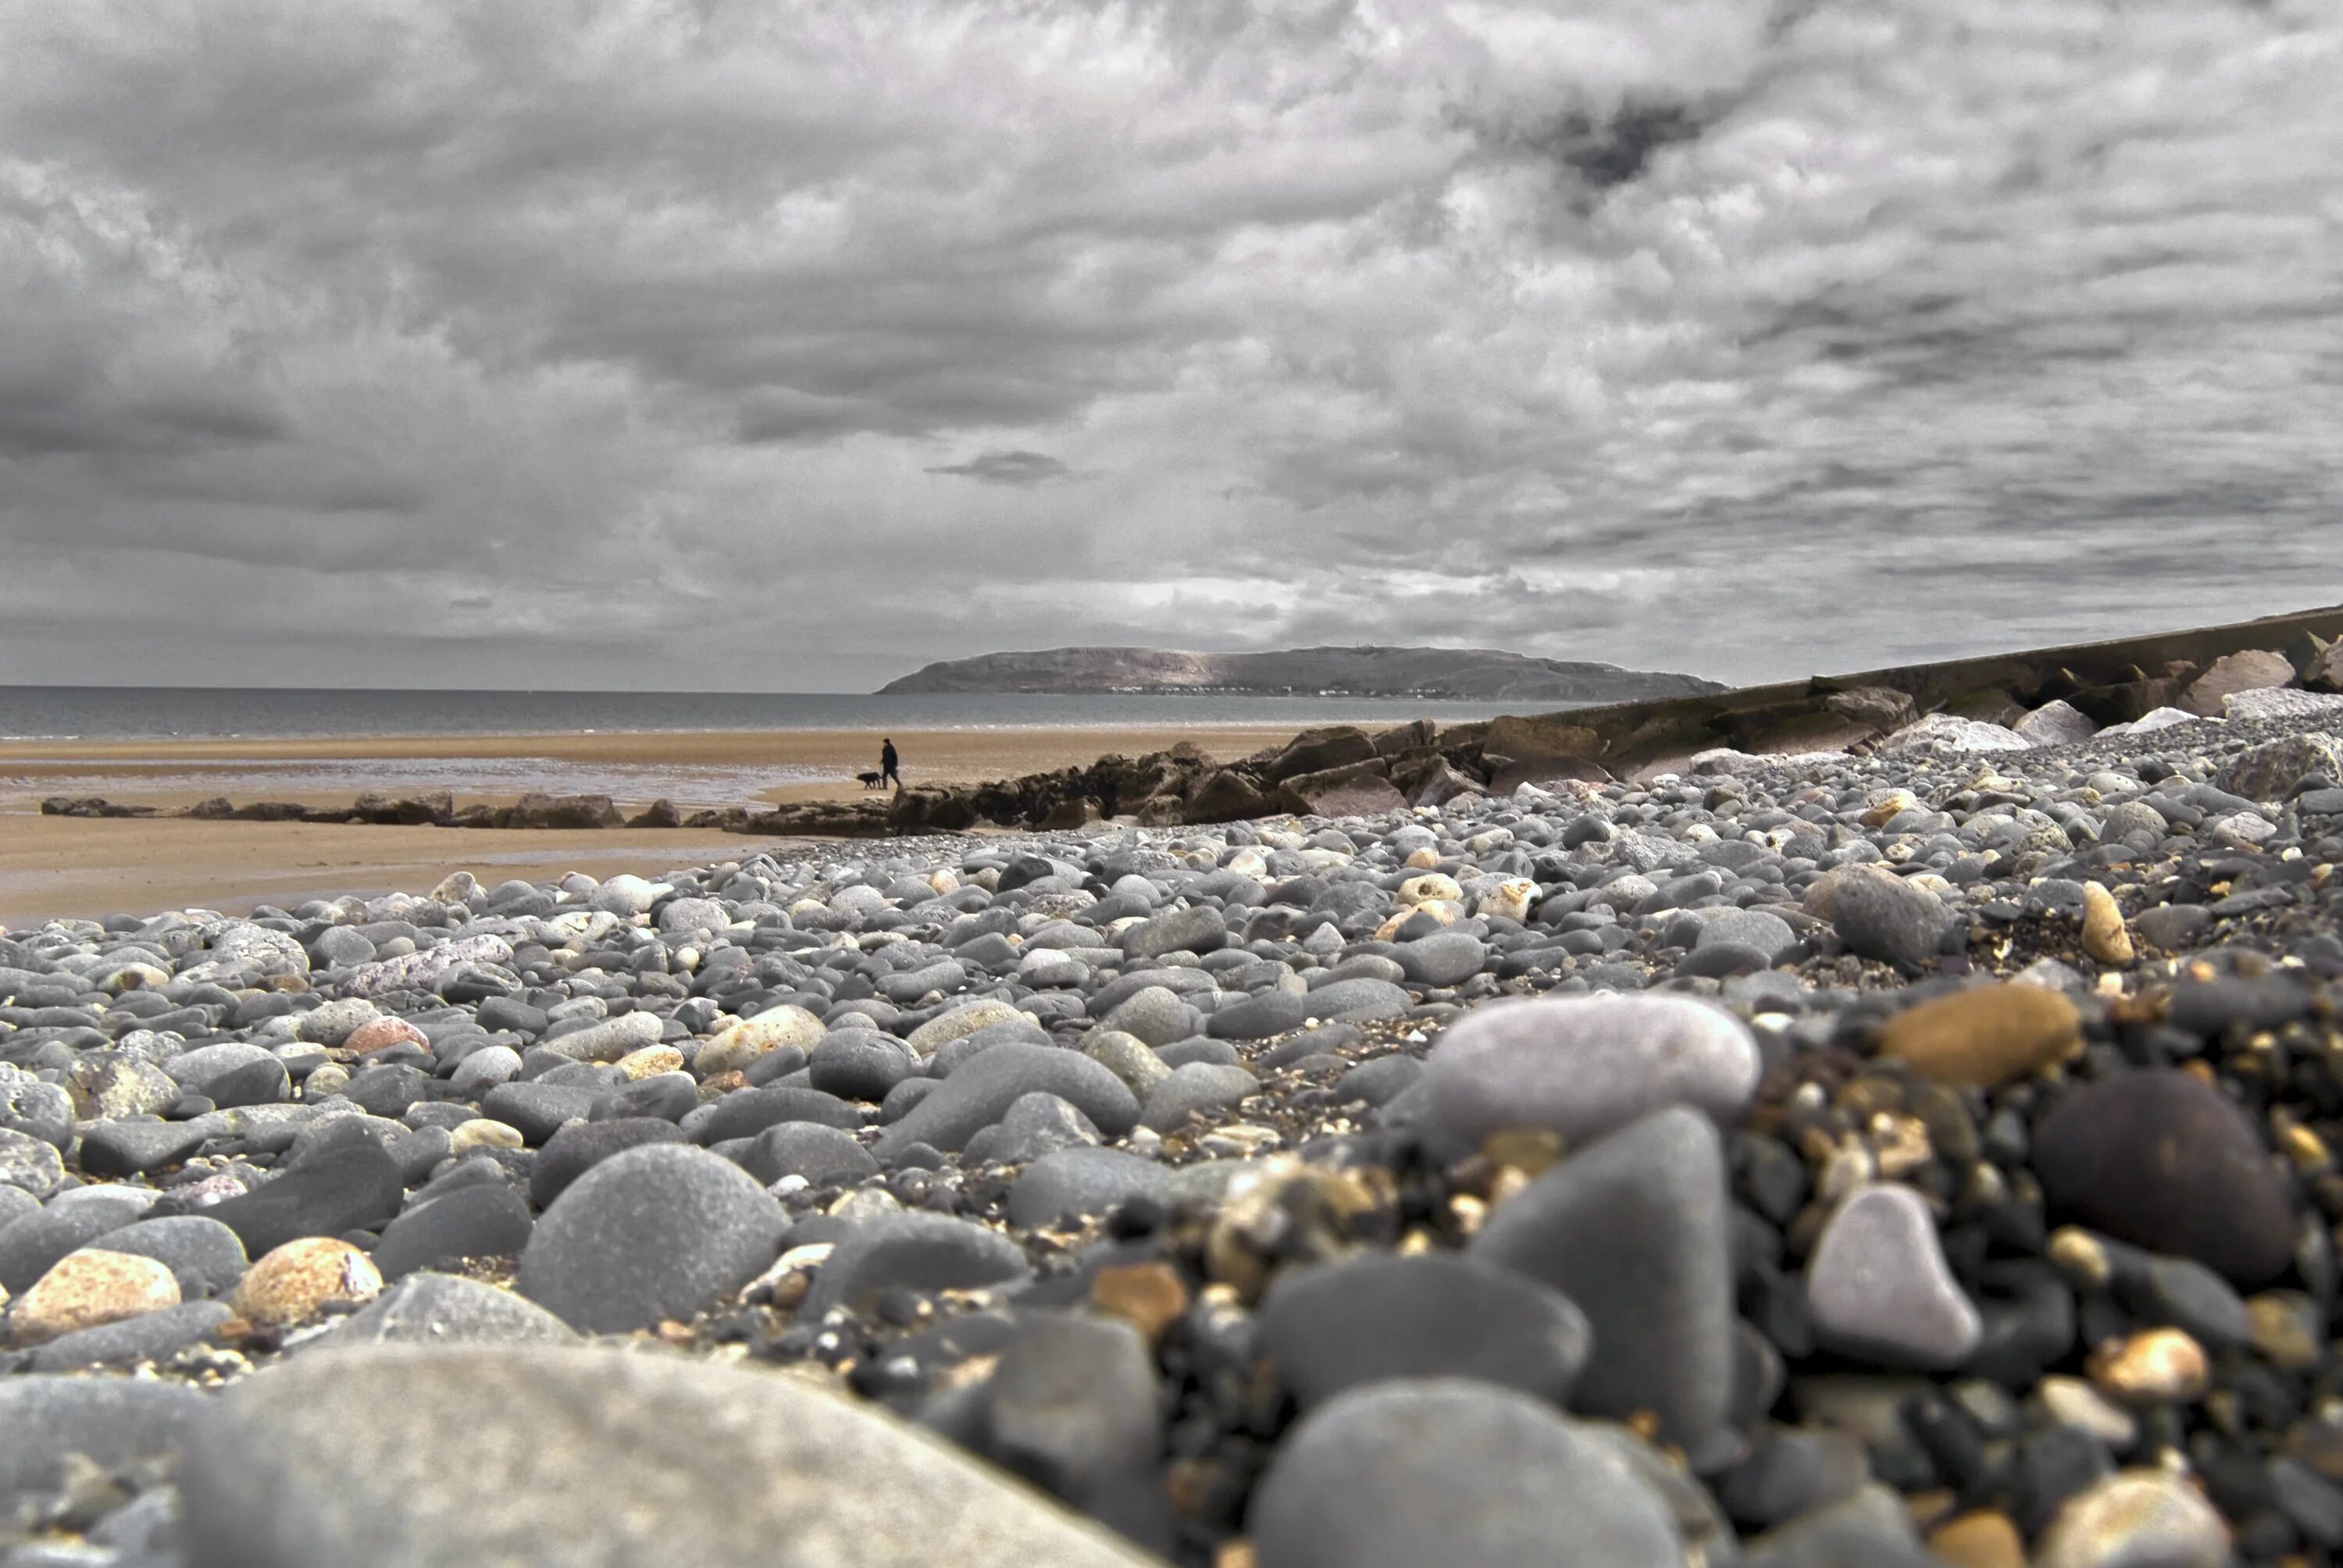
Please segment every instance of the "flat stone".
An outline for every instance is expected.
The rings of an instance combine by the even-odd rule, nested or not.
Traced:
[[[538,1221],[519,1264],[519,1291],[575,1327],[593,1332],[623,1332],[695,1314],[749,1283],[775,1257],[786,1222],[779,1205],[750,1175],[720,1157],[687,1145],[655,1143],[625,1151],[596,1164],[569,1186]]]
[[[2065,1100],[2035,1131],[2034,1161],[2053,1215],[2155,1251],[2196,1259],[2244,1289],[2257,1288],[2277,1280],[2293,1261],[2294,1215],[2290,1194],[2250,1120],[2218,1091],[2185,1070],[2156,1069],[2130,1072],[2084,1087]]]
[[[1140,1124],[1161,1132],[1175,1129],[1198,1111],[1232,1108],[1247,1097],[1259,1091],[1259,1081],[1250,1071],[1239,1067],[1196,1061],[1176,1068],[1168,1078],[1152,1087],[1140,1118]]]
[[[796,1379],[743,1368],[582,1348],[389,1345],[310,1354],[236,1384],[190,1450],[183,1487],[190,1563],[299,1568],[337,1562],[419,1568],[462,1563],[548,1568],[587,1563],[745,1568],[785,1561],[855,1568],[918,1563],[931,1568],[1142,1568],[1144,1556],[972,1458],[897,1422],[876,1407]],[[451,1462],[450,1434],[461,1434],[460,1462]]]
[[[1127,959],[1151,959],[1182,950],[1201,954],[1218,950],[1228,943],[1229,934],[1225,920],[1220,910],[1204,905],[1176,910],[1141,922],[1124,932],[1120,941]]]
[[[864,1304],[882,1292],[898,1288],[917,1291],[969,1290],[1020,1280],[1028,1272],[1024,1252],[1010,1238],[974,1222],[942,1214],[914,1211],[857,1223],[822,1265],[799,1308],[799,1317],[812,1322],[834,1306]]]
[[[1869,1184],[1845,1197],[1826,1224],[1806,1265],[1806,1300],[1818,1341],[1829,1348],[1889,1366],[1947,1371],[1965,1362],[1979,1344],[1983,1326],[1978,1311],[1954,1280],[1926,1203],[1913,1189],[1893,1184]]]
[[[1562,1405],[1590,1354],[1591,1333],[1584,1315],[1563,1294],[1523,1275],[1463,1256],[1433,1252],[1414,1256],[1382,1254],[1283,1272],[1277,1277],[1259,1312],[1259,1350],[1274,1362],[1283,1382],[1305,1411],[1357,1386],[1394,1379],[1461,1376],[1499,1384]]]
[[[407,1274],[316,1344],[338,1348],[359,1344],[573,1343],[578,1335],[558,1317],[515,1293],[463,1277],[420,1270]]]
[[[460,1188],[409,1209],[386,1227],[370,1257],[385,1281],[396,1281],[421,1269],[443,1268],[464,1260],[518,1256],[526,1247],[533,1229],[528,1206],[518,1192],[503,1181]]]
[[[1393,955],[1408,979],[1421,985],[1438,988],[1454,987],[1480,971],[1489,960],[1486,945],[1467,931],[1445,931],[1400,943]]]
[[[406,1187],[401,1169],[389,1154],[371,1141],[362,1141],[327,1149],[306,1160],[297,1160],[280,1175],[247,1192],[207,1207],[204,1214],[235,1231],[249,1256],[256,1258],[297,1238],[339,1235],[384,1224],[398,1211]]]
[[[1848,865],[1825,872],[1805,893],[1805,912],[1828,921],[1848,951],[1892,965],[1906,974],[1916,974],[1932,965],[1940,953],[1952,914],[1936,893],[1872,866]]]
[[[739,1163],[757,1180],[768,1186],[789,1176],[799,1176],[813,1186],[851,1185],[879,1172],[878,1162],[851,1134],[832,1127],[803,1121],[773,1125],[756,1136]]]
[[[1685,1557],[1677,1530],[1659,1496],[1615,1451],[1539,1400],[1482,1382],[1437,1379],[1383,1382],[1353,1390],[1308,1414],[1281,1444],[1251,1503],[1248,1526],[1259,1568],[1423,1568],[1429,1564],[1472,1564],[1473,1568],[1681,1568]]]
[[[1161,1163],[1120,1151],[1101,1148],[1067,1148],[1044,1155],[1024,1168],[1011,1189],[1007,1205],[1010,1223],[1022,1229],[1048,1226],[1063,1218],[1078,1215],[1103,1215],[1133,1198],[1161,1199],[1168,1187],[1169,1172]]]
[[[206,1141],[210,1131],[197,1121],[174,1121],[118,1120],[92,1124],[84,1134],[79,1155],[83,1171],[91,1175],[109,1179],[143,1174],[181,1162]]]
[[[921,1024],[908,1038],[907,1042],[915,1054],[922,1058],[931,1057],[944,1045],[985,1028],[999,1024],[1030,1021],[1030,1016],[1007,1003],[994,999],[984,999],[957,1007]]]
[[[138,1221],[104,1234],[97,1241],[105,1251],[151,1258],[168,1267],[178,1280],[182,1294],[190,1300],[230,1292],[247,1268],[247,1254],[234,1231],[207,1215],[180,1215]]]
[[[977,1131],[997,1123],[1020,1096],[1035,1091],[1052,1093],[1078,1108],[1107,1138],[1119,1137],[1138,1123],[1139,1106],[1130,1089],[1105,1066],[1073,1050],[1014,1043],[1001,1045],[968,1061],[902,1118],[884,1130],[872,1151],[883,1164],[898,1151],[920,1141],[947,1151],[960,1151]]]
[[[1508,1128],[1552,1131],[1574,1146],[1669,1105],[1688,1105],[1719,1120],[1735,1117],[1755,1091],[1760,1069],[1756,1046],[1746,1027],[1725,1010],[1693,999],[1674,996],[1602,994],[1497,1003],[1475,1009],[1445,1032],[1426,1060],[1423,1083],[1434,1124],[1464,1151],[1476,1150],[1489,1135]]]
[[[166,1360],[182,1350],[203,1342],[234,1314],[223,1301],[190,1301],[112,1323],[65,1334],[35,1347],[30,1354],[30,1370],[35,1372],[72,1372],[94,1368],[121,1368]]]
[[[1734,1448],[1728,1420],[1734,1380],[1735,1293],[1724,1146],[1714,1121],[1691,1108],[1673,1106],[1604,1137],[1539,1177],[1493,1212],[1470,1244],[1467,1254],[1541,1281],[1572,1299],[1592,1324],[1597,1349],[1572,1396],[1575,1410],[1623,1420],[1645,1410],[1657,1414],[1661,1438],[1684,1449],[1701,1469]]]

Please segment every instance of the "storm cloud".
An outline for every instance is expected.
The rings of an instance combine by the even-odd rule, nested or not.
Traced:
[[[2343,598],[2343,15],[2320,0],[1606,0],[1437,3],[570,0],[519,7],[230,0],[195,8],[0,0],[0,680],[866,689],[933,658],[1094,640],[1232,649],[1330,641],[1497,646],[1749,680],[2199,622]]]

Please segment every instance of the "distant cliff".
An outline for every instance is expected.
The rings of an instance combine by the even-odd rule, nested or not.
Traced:
[[[1138,648],[1078,648],[998,653],[934,663],[881,687],[880,693],[1142,693],[1340,696],[1584,703],[1606,703],[1695,696],[1726,689],[1717,683],[1684,675],[1629,670],[1607,663],[1537,658],[1497,650],[1367,646],[1224,654]]]

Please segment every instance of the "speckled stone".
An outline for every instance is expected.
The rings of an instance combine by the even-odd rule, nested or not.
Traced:
[[[89,1249],[71,1253],[53,1265],[14,1307],[8,1322],[12,1340],[18,1345],[34,1345],[83,1330],[121,1322],[179,1304],[182,1298],[176,1274],[165,1264],[150,1258]]]
[[[383,1286],[382,1277],[366,1253],[336,1238],[308,1237],[283,1243],[251,1264],[231,1300],[231,1307],[246,1321],[264,1326],[282,1326],[307,1321],[333,1302],[365,1302],[378,1295]]]

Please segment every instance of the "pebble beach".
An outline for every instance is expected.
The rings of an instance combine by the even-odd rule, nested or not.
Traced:
[[[2012,726],[1934,716],[1856,755],[1707,752],[1655,779],[1532,782],[1368,814],[760,846],[638,874],[456,872],[405,893],[9,923],[0,941],[0,1565],[558,1564],[1182,1564],[1182,1568],[2206,1567],[2330,1562],[2343,1548],[2343,696],[2271,689],[2105,728],[2053,701]]]

